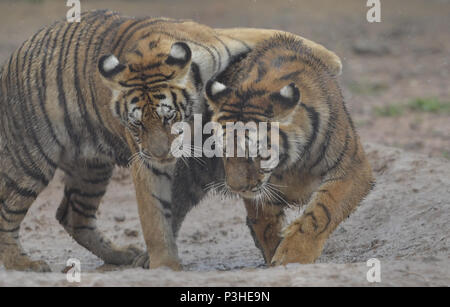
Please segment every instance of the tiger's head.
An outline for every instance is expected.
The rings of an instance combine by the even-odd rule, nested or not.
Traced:
[[[219,75],[206,83],[206,99],[213,113],[212,119],[225,129],[228,122],[258,123],[265,122],[269,126],[278,123],[278,147],[273,149],[278,156],[277,163],[264,167],[260,164],[271,157],[263,157],[260,153],[255,157],[224,157],[224,164],[227,188],[245,198],[252,199],[258,198],[275,180],[270,181],[275,174],[279,179],[287,169],[293,169],[311,156],[311,148],[322,133],[321,129],[326,126],[330,116],[326,100],[333,81],[328,82],[332,76],[322,64],[308,53],[308,49],[302,49],[297,40],[282,36],[277,36],[253,50],[246,59],[233,68],[235,74]],[[270,145],[272,135],[267,128],[267,135],[259,135],[258,140],[265,137]],[[246,152],[252,142],[245,142]],[[338,96],[338,92],[332,94]]]
[[[236,133],[231,134],[234,139],[233,146],[234,156],[226,156],[229,144],[225,139],[223,143],[224,151],[224,164],[227,188],[246,198],[257,198],[268,183],[273,173],[288,167],[294,162],[297,155],[296,148],[299,140],[305,133],[291,124],[295,110],[300,100],[300,89],[293,83],[284,86],[277,91],[272,92],[265,89],[247,88],[233,89],[217,81],[209,81],[206,88],[208,102],[213,111],[212,120],[222,126],[225,134],[227,129],[241,121],[245,127],[245,142],[239,140]],[[265,154],[258,147],[257,154],[252,156],[250,146],[257,146],[264,138],[267,143],[267,150]],[[266,123],[267,129],[259,129],[257,134],[251,134],[251,127],[258,129],[260,123]],[[244,157],[236,156],[240,145],[245,153]],[[277,130],[272,133],[275,128],[274,124],[277,124]]]
[[[111,54],[102,56],[97,64],[102,79],[112,92],[111,109],[113,113],[127,129],[132,136],[139,151],[140,157],[146,162],[170,163],[176,161],[170,151],[172,141],[178,136],[171,133],[171,127],[176,122],[182,121],[190,117],[193,111],[193,101],[198,99],[196,90],[189,78],[192,54],[191,50],[185,42],[170,42],[164,39],[155,40],[150,37],[142,39],[126,54],[124,62],[120,62],[117,57]]]

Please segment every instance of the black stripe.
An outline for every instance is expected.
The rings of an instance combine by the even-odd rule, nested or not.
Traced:
[[[291,80],[296,78],[304,71],[302,70],[299,70],[286,74],[279,78],[280,80],[284,80],[291,81]]]
[[[160,198],[154,194],[152,192],[152,196],[161,203],[162,206],[166,209],[171,209],[171,204],[170,202]]]
[[[97,91],[95,85],[93,72],[88,74],[85,74],[85,78],[89,78],[89,88],[92,106],[96,115],[96,117],[101,127],[105,127],[100,131],[105,141],[110,148],[115,148],[121,145],[124,140],[120,141],[117,136],[113,135],[106,127],[101,114],[96,103],[97,99]],[[98,42],[94,50],[94,54],[88,57],[95,61],[99,58],[99,54],[104,43],[105,38],[108,34],[111,35],[115,35],[116,31],[111,30],[116,27],[124,21],[120,20],[115,20],[107,26],[101,34],[97,36],[96,41]],[[117,156],[118,152],[108,152],[110,153],[103,152],[107,155],[122,160],[122,158]],[[98,67],[95,64],[94,67]]]
[[[171,91],[170,91],[172,98],[173,104],[177,112],[181,113],[180,107],[178,102],[177,100],[177,96],[175,92]]]
[[[159,170],[156,168],[146,164],[146,165],[151,172],[155,175],[157,176],[161,176],[165,177],[170,181],[172,180],[172,176],[166,172]]]
[[[266,118],[270,117],[265,113],[263,113],[252,111],[244,111],[244,114],[247,115],[253,115],[260,116]],[[239,110],[226,109],[224,108],[228,106],[227,105],[223,105],[220,111],[221,112],[227,112],[233,114],[238,114],[242,112],[243,111]]]
[[[309,212],[304,214],[304,218],[306,219],[306,217],[310,216],[312,219],[312,224],[314,228],[314,230],[317,230],[318,228],[317,220],[313,212]],[[303,232],[302,228],[301,230],[300,228],[301,232]]]
[[[110,175],[102,178],[81,178],[82,181],[87,183],[94,184],[105,184],[109,182],[111,176]]]
[[[75,203],[76,205],[80,206],[83,210],[96,211],[97,209],[97,207],[80,201],[75,199],[71,199],[71,201]]]
[[[85,48],[84,62],[83,69],[83,75],[86,79],[87,77],[87,69],[88,65],[95,67],[97,67],[97,65],[93,65],[93,61],[97,60],[92,58],[90,54],[89,55],[90,47],[95,44],[93,44],[93,40],[98,30],[103,24],[103,22],[98,20],[97,23],[92,25],[91,28],[95,25],[95,28],[92,29],[91,34],[88,40],[88,42]]]
[[[58,29],[54,38],[53,39],[53,45],[50,52],[47,52],[48,56],[49,56],[49,60],[48,64],[50,64],[52,61],[54,57],[54,53],[57,48],[56,48],[58,45],[58,41],[60,37],[60,33],[64,27],[65,24],[63,23],[58,25]]]
[[[6,217],[4,213],[3,214],[3,210],[0,209],[0,215],[3,220],[9,223],[12,223],[17,222]]]
[[[314,168],[322,161],[326,154],[327,149],[328,150],[332,135],[334,134],[336,126],[335,124],[338,118],[337,119],[337,114],[338,113],[333,110],[329,95],[327,98],[327,104],[329,112],[328,124],[324,138],[320,147],[320,151],[316,159],[312,164],[313,165],[309,168],[312,169]]]
[[[322,231],[317,234],[318,235],[322,234],[328,227],[331,221],[331,217],[330,213],[328,209],[325,205],[321,203],[317,203],[317,206],[321,208],[325,213],[327,217],[327,222]]]
[[[19,105],[21,112],[22,121],[25,121],[24,126],[18,126],[14,113],[9,113],[17,110],[13,110],[14,106],[10,103],[6,109],[7,116],[3,119],[7,121],[10,132],[14,140],[9,142],[9,145],[13,146],[16,148],[10,154],[10,159],[17,159],[22,169],[26,175],[35,180],[39,181],[45,185],[49,182],[43,173],[38,168],[26,146],[26,137],[21,133],[27,133],[26,128],[29,126],[26,124],[33,120],[25,118],[24,109],[25,105],[24,90],[20,81],[20,73],[24,71],[19,68],[19,57],[21,50],[20,48],[17,53],[16,62],[16,92],[19,97]],[[20,156],[21,153],[25,154],[25,158],[30,162],[31,169]],[[9,100],[15,102],[15,96]],[[20,134],[14,133],[20,130]],[[4,144],[8,151],[8,145]],[[15,147],[20,145],[20,149]]]
[[[114,167],[115,166],[111,163],[107,162],[102,162],[90,160],[86,160],[85,163],[86,167],[90,169],[100,170],[104,170],[105,172],[108,168],[111,172]]]
[[[258,66],[257,73],[257,80],[256,78],[255,83],[262,81],[262,80],[267,73],[268,72],[267,68],[266,68],[264,63],[260,62]]]
[[[186,104],[180,104],[180,106],[183,110],[183,112],[185,116],[185,118],[190,116],[192,112],[192,108],[193,102],[189,94],[186,90],[187,89],[182,89],[182,94]]]
[[[2,207],[6,213],[13,215],[25,215],[27,213],[28,209],[20,210],[14,210],[8,207],[8,206],[5,202],[5,201],[0,199],[0,203],[2,204]]]
[[[229,48],[228,47],[218,36],[215,36],[216,39],[222,44],[226,51],[229,58],[233,57],[232,56],[232,55]]]
[[[74,202],[70,201],[69,202],[70,204],[73,212],[75,212],[80,215],[86,218],[96,219],[96,216],[91,214],[86,213],[79,209],[74,205]]]
[[[118,53],[119,58],[121,56],[128,42],[134,35],[136,33],[140,30],[147,27],[161,22],[170,23],[180,23],[184,21],[171,20],[161,19],[152,20],[144,19],[140,19],[138,20],[137,20],[132,24],[127,27],[116,42],[112,49],[114,51],[118,48],[120,44],[122,45]],[[130,29],[135,26],[136,24],[137,26],[125,37],[126,32],[130,32]],[[139,23],[143,23],[141,24],[139,26]],[[151,32],[152,34],[155,32]]]
[[[12,229],[4,229],[0,228],[0,232],[8,233],[13,232],[15,232],[19,230],[20,228],[20,226],[17,227]]]
[[[336,203],[337,202],[335,198],[333,196],[329,191],[325,189],[322,189],[317,191],[319,193],[324,193],[328,195],[328,197],[330,197],[332,201]]]
[[[310,150],[314,143],[317,137],[319,129],[320,121],[320,116],[318,112],[316,111],[314,107],[305,105],[306,104],[302,103],[299,105],[301,106],[307,111],[309,119],[310,119],[312,132],[308,138],[307,144],[304,146],[305,150],[302,154],[299,160],[303,159],[307,152],[309,160]]]
[[[118,101],[116,101],[115,104],[115,109],[116,115],[122,119],[123,120],[125,119],[123,118],[120,106],[120,102]]]
[[[20,187],[17,183],[6,174],[2,172],[0,172],[0,177],[4,178],[6,182],[6,186],[11,188],[18,194],[24,197],[35,198],[38,196],[38,193],[30,189]]]
[[[28,95],[26,95],[28,103],[22,103],[23,108],[22,113],[26,112],[30,112],[31,119],[30,123],[31,125],[40,119],[36,115],[36,111],[34,105],[33,98],[33,89],[31,83],[32,78],[31,73],[32,62],[35,56],[36,46],[29,57],[27,73],[27,85]],[[57,167],[57,163],[49,157],[40,143],[35,131],[34,127],[26,125],[28,131],[30,136],[39,152],[44,158],[47,163],[54,169],[58,168]],[[51,29],[48,29],[43,38],[40,39],[40,46],[37,55],[40,56],[44,42],[44,40],[48,35]],[[38,92],[38,99],[40,99],[41,91],[40,85],[38,83],[36,87]],[[39,80],[38,75],[38,71],[39,70],[35,69],[35,77],[34,81],[37,83]],[[28,104],[31,108],[27,109]]]
[[[66,37],[68,32],[71,28],[74,23],[70,23],[66,27],[62,39],[61,44],[61,48],[59,51],[59,58],[57,68],[56,80],[58,92],[58,99],[59,105],[63,108],[64,116],[64,124],[67,132],[70,138],[74,144],[77,151],[79,151],[80,143],[80,138],[76,133],[71,121],[70,116],[65,94],[65,89],[63,81],[64,77],[64,72],[66,68],[63,64],[63,60],[65,63],[65,59],[63,57],[64,53],[63,53],[66,42]],[[78,23],[75,24],[75,30],[77,29]]]
[[[203,87],[203,81],[201,75],[200,69],[198,64],[194,62],[192,62],[191,65],[191,70],[193,77],[195,87],[199,92]]]
[[[89,30],[86,25],[81,31],[80,29],[77,39],[76,43],[73,57],[74,65],[73,69],[74,71],[74,83],[77,99],[78,109],[82,119],[85,123],[87,131],[92,138],[93,144],[98,144],[98,138],[97,134],[87,110],[85,98],[80,85],[80,77],[78,65],[78,61],[80,42],[84,38],[83,36],[85,32]],[[89,59],[84,59],[85,63]]]
[[[219,63],[217,63],[217,59],[216,59],[214,54],[211,49],[211,48],[196,41],[180,36],[175,35],[175,34],[164,31],[155,31],[151,33],[154,34],[162,34],[166,35],[171,38],[177,40],[190,43],[198,46],[204,49],[208,53],[209,53],[212,59],[213,63],[213,70],[218,71],[221,65],[221,56],[216,47],[212,46],[211,46],[216,52],[218,56]],[[180,21],[178,22],[182,22],[184,21]]]
[[[284,153],[280,154],[279,161],[277,167],[278,168],[280,168],[287,160],[289,152],[289,148],[290,144],[289,144],[287,135],[281,130],[279,130],[279,135],[281,136],[283,145],[283,152]]]
[[[253,122],[257,123],[261,121],[262,120],[255,117],[243,116],[247,114],[237,113],[233,115],[224,115],[218,118],[217,120],[218,122],[223,121],[231,120],[235,122],[237,121],[246,122]]]
[[[114,46],[113,44],[112,49],[113,51],[117,49],[122,40],[125,36],[131,29],[133,27],[139,23],[140,23],[146,20],[144,19],[138,19],[133,22],[132,22],[124,29],[120,35],[116,40]],[[135,31],[131,32],[134,33],[134,32]]]
[[[60,148],[64,149],[62,144],[57,137],[52,125],[52,123],[49,118],[48,114],[45,108],[46,98],[46,87],[47,89],[46,80],[46,74],[47,60],[46,58],[50,53],[48,49],[49,48],[49,44],[53,36],[50,36],[46,44],[45,50],[40,71],[40,79],[43,85],[36,87],[38,88],[39,104],[42,113],[48,129],[49,129],[50,135],[55,142]],[[38,74],[39,69],[35,71],[36,75],[35,79],[39,81]],[[56,35],[57,37],[61,27]]]
[[[69,199],[72,194],[85,198],[96,198],[103,197],[106,192],[106,191],[103,190],[98,192],[91,193],[83,191],[76,189],[66,189],[64,192],[65,196]]]
[[[72,228],[74,229],[72,230],[77,231],[87,230],[91,231],[96,230],[96,227],[88,226],[76,226]]]
[[[344,146],[337,159],[331,167],[330,167],[325,171],[321,173],[321,177],[325,175],[336,168],[341,164],[344,157],[349,148],[349,144],[350,136],[348,133],[346,135],[345,142]]]
[[[137,49],[136,49],[132,51],[134,52],[133,53],[139,56],[139,57],[143,57],[143,56],[142,52]]]

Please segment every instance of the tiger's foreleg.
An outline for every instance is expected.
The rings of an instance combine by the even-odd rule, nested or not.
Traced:
[[[265,204],[261,207],[250,200],[244,200],[247,213],[247,223],[256,246],[260,249],[263,255],[265,262],[269,264],[281,240],[281,232],[284,216],[284,212],[281,206]]]
[[[181,270],[181,264],[178,256],[178,252],[172,227],[171,202],[171,183],[174,165],[165,167],[160,167],[153,172],[150,165],[143,165],[140,161],[136,161],[131,165],[133,179],[135,187],[142,230],[148,253],[140,256],[133,265],[154,268],[166,266],[174,270]]]
[[[96,222],[96,214],[102,198],[106,191],[114,166],[113,164],[88,161],[81,161],[70,167],[71,174],[66,174],[64,196],[62,201],[57,211],[56,218],[71,236],[81,245],[103,260],[106,264],[123,265],[131,264],[134,260],[142,251],[133,246],[121,248],[117,247],[107,238],[102,233],[97,227]]]
[[[301,217],[297,219],[286,228],[283,233],[283,238],[275,253],[271,261],[272,265],[284,265],[288,263],[313,263],[321,255],[325,242],[338,225],[352,213],[363,198],[369,191],[372,185],[372,178],[370,172],[370,167],[365,163],[362,171],[358,170],[349,171],[344,177],[329,176],[322,182],[324,182],[314,194],[310,202]]]

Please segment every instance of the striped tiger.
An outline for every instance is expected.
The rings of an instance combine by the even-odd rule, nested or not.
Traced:
[[[64,196],[57,210],[56,218],[69,234],[80,244],[107,263],[119,265],[126,264],[149,266],[148,257],[152,259],[151,267],[168,266],[175,269],[181,268],[176,249],[171,223],[171,185],[176,162],[170,151],[170,145],[175,136],[171,134],[171,125],[178,121],[189,121],[194,112],[203,113],[204,105],[201,94],[207,80],[249,51],[258,42],[273,34],[272,30],[242,29],[221,29],[217,31],[194,22],[161,18],[131,18],[106,10],[82,13],[80,23],[60,21],[41,29],[16,50],[2,68],[0,79],[0,261],[9,269],[41,271],[51,270],[46,262],[31,259],[23,250],[19,242],[20,225],[31,205],[59,169],[65,173]],[[139,212],[148,252],[143,252],[133,246],[117,247],[98,230],[96,224],[96,213],[109,181],[115,165],[131,167],[136,190]],[[306,40],[337,74],[341,68],[339,58],[321,46]]]
[[[353,211],[370,190],[373,184],[371,169],[359,140],[357,133],[345,105],[335,74],[299,39],[291,35],[281,34],[273,37],[256,46],[242,61],[233,65],[207,83],[206,92],[209,104],[213,111],[212,119],[226,128],[226,122],[279,123],[279,161],[264,169],[261,164],[271,156],[224,157],[224,183],[217,185],[238,194],[243,198],[247,213],[247,222],[256,245],[260,248],[267,264],[282,265],[289,263],[313,263],[320,255],[327,239],[336,227]],[[289,205],[307,206],[302,215],[282,230],[285,208]],[[271,132],[264,136],[271,140]]]

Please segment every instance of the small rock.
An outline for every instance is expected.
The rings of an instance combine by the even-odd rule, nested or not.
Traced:
[[[124,222],[125,220],[126,219],[124,215],[117,215],[119,216],[114,216],[114,220],[117,222]]]
[[[129,229],[125,229],[124,232],[126,236],[131,237],[137,237],[138,235],[138,231]]]

